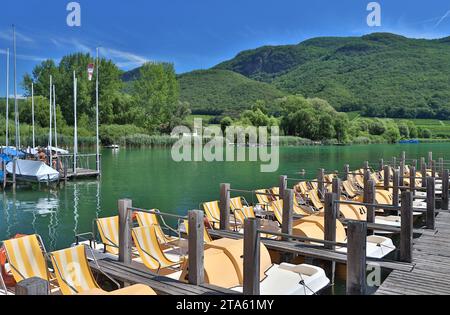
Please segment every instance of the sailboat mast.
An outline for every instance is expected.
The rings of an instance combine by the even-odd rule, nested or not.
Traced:
[[[36,148],[35,137],[35,116],[34,99],[34,83],[32,83],[31,86],[31,91],[32,109],[32,141],[33,149]]]
[[[17,55],[16,38],[16,34],[15,27],[13,24],[13,36],[14,62],[14,91],[15,113],[15,137],[16,149],[19,150],[20,148],[20,136],[19,115],[18,109],[17,88]]]
[[[96,53],[96,61],[97,65],[96,66],[96,164],[97,172],[100,172],[100,167],[99,136],[99,49],[97,46]]]
[[[50,155],[51,155],[52,141],[52,77],[50,74],[50,82],[49,101],[49,146],[48,150]]]
[[[77,126],[77,80],[75,70],[73,73],[74,93],[74,156],[73,161],[74,165],[73,166],[75,176],[77,173],[77,164],[78,146],[77,131],[78,133]]]
[[[10,52],[9,48],[7,48],[6,53],[6,59],[7,57],[6,64],[6,147],[9,147],[9,86],[10,58]]]
[[[55,147],[58,148],[57,128],[57,124],[56,109],[56,98],[55,85],[53,85],[53,108],[54,126],[54,137]]]

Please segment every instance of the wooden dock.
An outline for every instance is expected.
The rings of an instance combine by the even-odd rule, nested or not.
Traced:
[[[424,234],[418,238],[414,240],[413,260],[414,268],[411,272],[397,270],[393,271],[377,291],[375,295],[446,295],[450,294],[450,247],[447,245],[450,238],[450,213],[440,212],[436,220],[436,230],[431,233]]]
[[[77,172],[69,171],[65,175],[65,177],[63,173],[62,177],[63,176],[62,180],[66,180],[64,179],[70,180],[75,179],[92,178],[100,176],[100,172],[96,171],[98,170],[85,169],[79,168],[81,169],[77,169]]]
[[[129,265],[124,264],[114,260],[108,259],[98,260],[101,270],[116,280],[132,285],[135,284],[142,284],[150,286],[153,289],[160,295],[237,295],[237,292],[211,285],[206,284],[198,285],[193,285],[155,274],[148,270],[144,265],[134,262]],[[89,263],[94,272],[98,271],[97,265],[93,262]]]

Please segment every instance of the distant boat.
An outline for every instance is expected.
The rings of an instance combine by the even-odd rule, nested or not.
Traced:
[[[51,147],[49,146],[43,149],[46,151],[53,151],[57,153],[62,155],[66,155],[70,153],[68,150],[63,149],[51,146]],[[39,148],[35,148],[36,151]]]
[[[420,144],[420,141],[417,139],[411,139],[409,140],[403,140],[399,141],[399,144]]]
[[[60,176],[59,172],[50,167],[44,163],[39,161],[23,160],[16,160],[16,179],[19,180],[31,182],[53,182],[58,181]],[[13,174],[13,162],[9,162],[6,166],[6,170],[8,174]]]
[[[107,149],[120,149],[120,146],[118,145],[113,144],[113,145],[106,146]]]

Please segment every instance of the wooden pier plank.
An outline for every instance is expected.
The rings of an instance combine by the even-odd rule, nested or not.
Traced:
[[[384,282],[375,294],[378,295],[391,295],[395,294],[402,295],[446,295],[450,294],[450,248],[448,245],[448,240],[450,236],[450,213],[443,212],[439,212],[436,218],[436,231],[433,233],[424,233],[421,237],[414,240],[414,244],[413,261],[416,267],[410,272],[406,272],[397,270],[392,272]]]

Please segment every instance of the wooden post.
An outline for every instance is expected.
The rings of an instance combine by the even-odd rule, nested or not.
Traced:
[[[288,177],[284,175],[281,175],[279,179],[279,197],[280,199],[284,198],[285,192],[285,191],[287,188],[287,179]]]
[[[49,282],[40,278],[36,277],[32,278],[29,278],[17,283],[15,290],[15,294],[18,296],[40,296],[49,295]]]
[[[131,234],[132,226],[132,211],[128,209],[132,208],[132,200],[127,199],[123,199],[118,201],[119,219],[119,262],[126,264],[131,264],[132,258],[132,238]]]
[[[403,165],[406,165],[406,152],[404,151],[403,150],[401,159],[403,163]]]
[[[260,295],[260,236],[258,230],[260,226],[259,219],[250,218],[252,219],[246,219],[244,223],[244,252],[243,263],[244,267],[243,284],[243,294],[251,296]]]
[[[439,166],[439,177],[442,177],[443,176],[444,168],[444,160],[443,158],[439,158],[439,162],[438,160]]]
[[[450,170],[446,169],[443,171],[442,182],[442,207],[441,205],[442,210],[449,210],[449,171]]]
[[[428,154],[428,163],[429,169],[432,169],[433,155],[432,151],[431,153],[430,151]]]
[[[326,193],[325,196],[325,232],[324,236],[326,241],[330,241],[335,242],[336,240],[336,230],[337,210],[336,206],[337,196],[335,193]],[[325,245],[325,247],[332,250],[335,246]]]
[[[393,157],[393,168],[396,168],[397,166],[397,158],[395,157]]]
[[[368,169],[367,168],[364,172],[364,186],[366,186],[368,181],[371,179],[371,171]]]
[[[390,179],[391,175],[390,172],[391,169],[387,164],[384,168],[384,188],[385,190],[389,190],[390,183]]]
[[[421,166],[422,182],[422,188],[424,188],[428,185],[426,183],[427,173],[427,166],[425,160],[425,158],[421,158]]]
[[[435,178],[433,177],[428,177],[427,180],[427,208],[426,221],[426,225],[427,229],[435,230],[435,209],[436,205],[435,196]]]
[[[372,180],[368,180],[366,185],[364,188],[364,203],[371,204],[375,204],[375,200],[376,192],[375,182]],[[375,223],[375,207],[373,206],[366,206],[367,210],[367,222],[370,223]]]
[[[344,166],[344,173],[343,180],[346,181],[348,180],[348,176],[350,172],[350,167],[348,164]]]
[[[324,220],[325,222],[325,226],[324,237],[326,241],[336,242],[336,224],[338,217],[338,213],[336,201],[337,201],[337,195],[334,193],[326,193],[324,205],[325,205],[325,216]],[[335,277],[336,264],[333,260],[329,262],[324,262],[324,269],[327,276],[331,281],[334,285]],[[325,244],[325,248],[332,250],[334,250],[336,246]]]
[[[384,159],[380,159],[379,170],[380,172],[384,170],[385,165],[384,164]]]
[[[365,171],[368,170],[369,170],[369,163],[370,162],[366,161],[365,160],[364,165],[363,167]]]
[[[230,230],[230,184],[221,184],[220,197],[220,202],[219,204],[220,208],[220,229],[223,230]]]
[[[333,178],[332,187],[332,192],[336,194],[338,200],[339,200],[342,194],[341,189],[341,180],[338,178]],[[339,210],[338,213],[339,215]]]
[[[318,176],[318,190],[321,198],[323,198],[325,191],[324,178],[325,174],[325,170],[323,169],[319,169]]]
[[[393,176],[393,206],[398,207],[399,205],[399,193],[400,179],[399,170],[395,170]]]
[[[17,162],[17,158],[13,158],[13,191],[15,191],[16,187],[16,176]]]
[[[189,212],[188,216],[189,220],[189,235],[188,239],[189,263],[189,283],[195,285],[200,285],[204,283],[204,214],[202,211],[194,210]]]
[[[283,222],[282,227],[282,233],[290,235],[292,235],[293,221],[293,209],[294,195],[294,191],[291,189],[286,189],[283,198],[283,209],[282,218]],[[290,239],[285,239],[288,240]]]
[[[410,169],[410,180],[409,178],[410,184],[410,189],[414,197],[416,194],[416,168],[415,166],[411,166]]]
[[[413,247],[413,196],[411,192],[404,191],[406,192],[402,192],[401,213],[401,223],[400,246],[400,260],[403,262],[412,263]]]
[[[431,169],[432,171],[432,177],[435,178],[436,178],[436,161],[433,160],[431,163],[432,167]]]
[[[3,159],[3,189],[5,189],[7,184],[7,176],[6,167],[6,163]]]
[[[348,223],[347,234],[348,238],[347,259],[347,295],[365,295],[367,290],[366,275],[366,254],[367,222],[361,221],[351,221]]]
[[[404,186],[404,179],[405,169],[405,165],[403,161],[400,162],[399,178],[399,182],[400,186]]]

